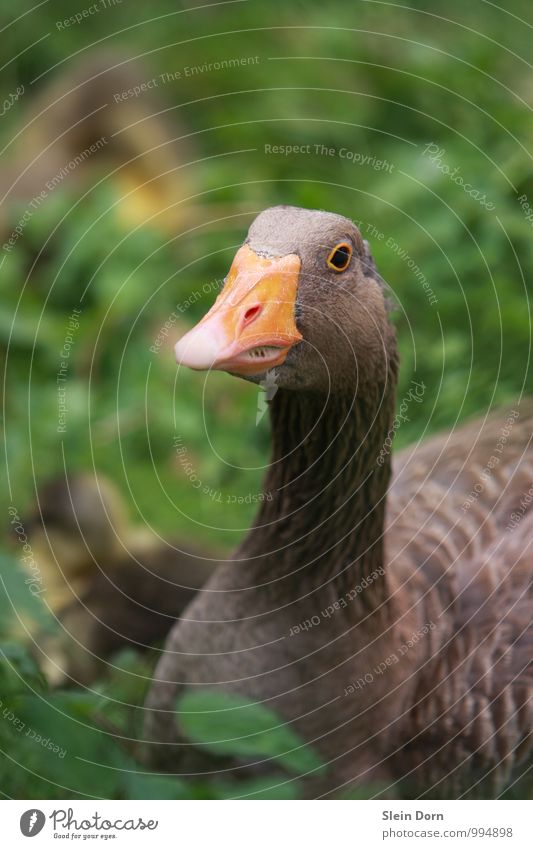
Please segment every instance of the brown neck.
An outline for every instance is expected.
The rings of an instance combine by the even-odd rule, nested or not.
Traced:
[[[388,454],[381,451],[392,423],[394,412],[394,386],[391,382],[386,391],[377,386],[358,395],[328,395],[278,390],[271,404],[273,451],[270,467],[263,485],[266,497],[241,551],[249,558],[253,558],[270,579],[293,577],[297,586],[310,579],[314,584],[332,580],[340,591],[345,591],[383,567],[383,534],[386,494],[390,476],[390,460]]]

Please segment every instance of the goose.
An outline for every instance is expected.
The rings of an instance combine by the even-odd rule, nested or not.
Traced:
[[[38,568],[37,576],[23,559],[22,564],[28,574],[27,582],[34,582],[31,591],[43,598],[60,627],[49,631],[36,630],[34,621],[25,622],[26,630],[34,637],[34,652],[49,683],[54,686],[82,685],[89,686],[106,672],[106,662],[127,645],[141,651],[164,639],[176,619],[211,573],[215,562],[206,550],[184,545],[177,540],[167,543],[146,529],[130,525],[124,500],[114,482],[100,473],[97,478],[86,472],[49,480],[39,491],[37,504],[24,520],[23,525],[31,541],[32,561]]]
[[[33,96],[28,97],[28,107],[13,140],[17,140],[0,168],[0,193],[4,200],[0,213],[0,230],[3,239],[7,239],[21,215],[20,204],[29,205],[31,201],[65,189],[79,196],[106,174],[117,195],[112,212],[125,227],[134,228],[148,221],[165,233],[184,222],[183,203],[194,190],[194,184],[187,178],[183,165],[191,158],[186,139],[186,131],[176,119],[169,123],[164,113],[167,104],[160,95],[154,73],[140,61],[111,50],[97,48],[87,57],[72,59],[67,70],[60,70]]]
[[[254,220],[212,308],[175,346],[178,364],[198,370],[219,369],[257,384],[273,374],[276,390],[270,402],[272,456],[264,482],[265,497],[247,535],[229,560],[222,562],[170,632],[145,704],[144,736],[150,764],[175,773],[206,771],[201,755],[184,733],[176,700],[185,693],[219,690],[270,708],[320,754],[327,767],[323,774],[305,776],[306,796],[335,797],[361,786],[378,786],[386,798],[492,798],[528,779],[533,739],[532,671],[533,407],[525,402],[402,451],[392,464],[390,437],[394,431],[395,393],[399,365],[390,299],[368,246],[353,221],[331,212],[279,206],[262,211]],[[412,390],[421,398],[423,385]]]
[[[188,128],[175,114],[169,119],[170,103],[165,99],[160,79],[153,68],[114,49],[95,48],[87,57],[71,59],[67,70],[59,69],[34,97],[27,91],[28,108],[13,134],[11,152],[5,153],[0,168],[0,238],[4,241],[17,238],[15,228],[25,207],[31,213],[35,203],[53,193],[68,191],[75,197],[88,195],[105,178],[104,185],[111,187],[116,197],[110,209],[114,219],[127,230],[149,227],[165,238],[172,236],[187,222],[188,227],[206,226],[212,218],[224,220],[242,212],[242,206],[226,202],[198,200],[200,180],[190,176],[188,166],[196,167],[194,151],[188,142]],[[21,85],[16,93],[25,93]]]

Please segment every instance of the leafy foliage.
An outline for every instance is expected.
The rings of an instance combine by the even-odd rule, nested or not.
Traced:
[[[32,654],[28,639],[23,640],[17,626],[26,616],[24,593],[31,598],[30,611],[42,608],[34,618],[36,639],[44,622],[48,629],[58,628],[57,622],[48,616],[41,602],[29,593],[17,563],[4,556],[0,564],[0,749],[0,791],[13,798],[123,798],[127,799],[236,798],[297,798],[298,778],[305,773],[324,769],[319,758],[296,734],[270,711],[259,705],[248,705],[243,700],[221,693],[188,694],[177,707],[177,717],[186,735],[194,744],[205,744],[211,752],[240,758],[267,758],[274,768],[272,775],[241,781],[222,776],[209,781],[195,781],[147,772],[140,759],[139,737],[141,732],[136,707],[143,702],[151,664],[131,650],[124,650],[115,660],[112,673],[93,689],[50,690]],[[210,720],[214,714],[221,717],[214,729]],[[218,740],[212,740],[214,730]]]
[[[181,697],[177,706],[177,719],[180,728],[185,737],[215,755],[233,755],[248,759],[274,759],[291,773],[299,775],[314,771],[323,771],[324,766],[319,758],[289,726],[281,721],[274,713],[263,705],[249,702],[246,698],[225,692],[207,691],[187,692]]]

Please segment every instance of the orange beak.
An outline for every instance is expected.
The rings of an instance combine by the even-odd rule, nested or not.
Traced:
[[[177,362],[197,370],[219,369],[250,376],[282,364],[292,346],[301,341],[302,337],[295,324],[295,309],[298,281],[301,263],[298,255],[292,254],[276,258],[262,258],[244,244],[237,252],[222,290],[213,306],[201,321],[178,342],[175,348]]]

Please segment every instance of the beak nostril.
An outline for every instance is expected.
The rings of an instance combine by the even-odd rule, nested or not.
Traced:
[[[243,318],[243,326],[247,325],[254,321],[259,315],[262,311],[262,305],[256,304],[245,311]]]

